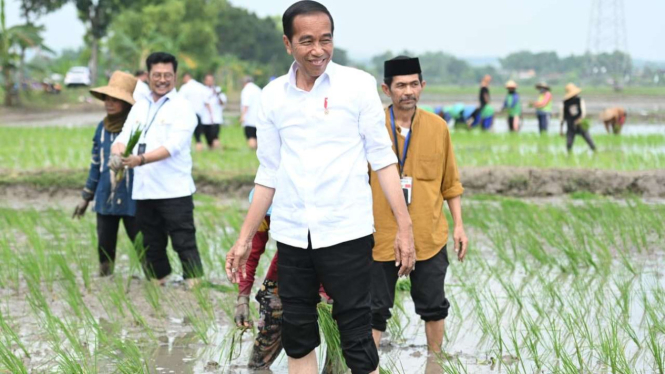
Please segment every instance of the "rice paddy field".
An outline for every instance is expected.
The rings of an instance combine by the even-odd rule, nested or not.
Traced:
[[[445,290],[451,306],[446,323],[445,354],[427,357],[424,328],[409,297],[409,280],[399,281],[395,312],[380,347],[382,373],[665,373],[665,205],[662,200],[637,197],[609,198],[584,192],[555,197],[519,199],[494,195],[473,195],[464,199],[464,221],[471,248],[464,263],[455,262],[452,248]],[[15,197],[0,198],[0,373],[246,373],[254,330],[240,331],[232,325],[236,291],[223,274],[224,256],[236,238],[247,207],[246,198],[230,192],[228,196],[195,194],[197,238],[206,274],[203,286],[189,291],[176,282],[161,288],[143,280],[135,248],[121,231],[115,276],[99,279],[94,214],[89,213],[80,221],[71,220],[72,204],[85,181],[93,129],[56,127],[0,127],[0,186],[59,189],[74,196],[70,199],[48,199],[38,204],[14,204]],[[594,136],[600,152],[592,155],[580,139],[572,155],[567,155],[562,137],[531,134],[490,134],[456,132],[452,136],[460,167],[485,166],[601,169],[622,172],[663,169],[665,162],[665,135]],[[222,130],[223,151],[194,153],[195,176],[215,183],[250,180],[258,164],[253,153],[246,149],[240,128],[231,126]],[[329,346],[334,355],[338,343],[325,305],[321,305],[320,318],[325,344],[317,351],[321,363]],[[257,286],[276,248],[272,240],[258,270]],[[287,373],[287,361],[283,353],[271,369],[275,373]],[[181,274],[176,255],[170,251],[175,274]],[[258,303],[251,305],[256,320]]]

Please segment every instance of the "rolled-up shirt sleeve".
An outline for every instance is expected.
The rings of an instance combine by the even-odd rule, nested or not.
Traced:
[[[178,119],[174,122],[166,140],[163,145],[172,157],[190,145],[192,135],[197,125],[197,119],[195,113],[187,106],[183,105],[178,115]]]
[[[264,91],[261,95],[256,125],[257,131],[257,155],[260,165],[256,174],[255,183],[270,188],[275,188],[277,180],[277,172],[279,168],[281,160],[281,139],[277,128],[270,114],[269,97],[269,92]]]
[[[445,146],[444,155],[444,174],[441,187],[441,193],[444,200],[448,200],[458,196],[462,195],[464,190],[461,182],[453,148],[452,140],[450,136],[450,132],[446,129],[444,137],[444,148]]]
[[[359,130],[364,142],[364,146],[367,159],[371,166],[372,170],[376,171],[397,163],[397,159],[392,147],[392,143],[385,126],[385,113],[377,89],[376,80],[369,75],[366,82],[363,86],[358,99],[360,103],[361,107],[359,119]]]

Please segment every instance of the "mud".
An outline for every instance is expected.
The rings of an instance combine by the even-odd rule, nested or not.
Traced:
[[[547,169],[504,167],[468,167],[460,169],[461,179],[467,193],[495,194],[519,197],[555,196],[577,192],[588,192],[601,195],[614,196],[630,194],[652,198],[665,197],[665,170],[637,171],[624,171],[577,169]]]
[[[462,167],[460,171],[460,177],[464,186],[466,195],[481,194],[498,195],[525,198],[535,198],[563,196],[577,192],[586,192],[607,196],[622,197],[626,195],[634,195],[649,199],[665,199],[665,170],[633,171],[594,170],[588,169],[548,169],[505,167]],[[6,184],[0,188],[0,207],[19,209],[26,207],[45,209],[56,206],[69,206],[73,208],[80,200],[80,189],[53,187],[37,187],[26,184]],[[246,201],[249,192],[253,186],[252,178],[243,178],[222,183],[196,180],[197,193],[217,197],[222,205]]]

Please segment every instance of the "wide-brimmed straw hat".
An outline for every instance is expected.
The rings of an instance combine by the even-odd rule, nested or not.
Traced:
[[[506,83],[505,87],[509,89],[512,88],[514,89],[517,88],[517,84],[514,80],[510,80]]]
[[[538,89],[544,88],[545,89],[549,90],[550,88],[550,87],[546,82],[542,81],[542,82],[537,83],[535,87]]]
[[[133,97],[133,93],[137,83],[137,79],[130,74],[120,71],[116,71],[112,74],[108,86],[98,87],[90,90],[90,93],[99,100],[105,100],[106,95],[119,100],[124,101],[132,105],[136,102]]]
[[[571,98],[576,96],[582,92],[582,90],[574,84],[572,83],[568,83],[565,87],[565,93],[564,100],[567,100]]]

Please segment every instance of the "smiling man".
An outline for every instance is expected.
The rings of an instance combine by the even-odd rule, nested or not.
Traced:
[[[459,261],[464,259],[467,249],[467,238],[463,229],[461,199],[463,189],[460,181],[451,139],[446,123],[438,116],[418,108],[417,104],[425,84],[418,59],[400,56],[385,62],[383,91],[392,101],[385,114],[385,128],[392,138],[399,165],[393,167],[401,175],[404,194],[413,223],[417,262],[414,270],[410,275],[412,296],[417,314],[425,321],[425,330],[429,351],[435,353],[440,352],[444,333],[444,320],[448,314],[449,303],[445,296],[444,281],[449,263],[447,254],[448,226],[443,210],[443,202],[447,201],[454,223],[453,239],[455,252]],[[373,194],[375,223],[376,227],[372,284],[372,321],[373,333],[377,346],[391,316],[390,310],[393,306],[398,273],[393,266],[395,259],[391,246],[398,232],[398,226],[391,214],[390,206],[373,174],[370,179]]]
[[[263,90],[257,124],[259,169],[257,173],[255,194],[237,241],[227,256],[226,270],[230,279],[236,283],[245,273],[245,265],[251,249],[251,241],[272,202],[271,233],[278,246],[279,295],[283,308],[282,343],[288,356],[290,373],[317,373],[317,364],[314,350],[320,343],[317,319],[320,282],[334,301],[333,314],[339,328],[342,348],[346,363],[354,374],[375,373],[378,369],[378,352],[372,339],[370,295],[373,237],[372,195],[368,180],[368,161],[374,171],[393,213],[398,228],[393,246],[399,275],[411,273],[414,259],[413,231],[401,190],[390,139],[385,130],[383,110],[375,79],[367,73],[335,64],[332,60],[334,23],[328,9],[314,1],[300,1],[288,8],[283,15],[284,43],[287,51],[295,60],[289,72],[273,81]]]
[[[187,284],[193,287],[202,273],[202,265],[196,242],[193,214],[193,195],[195,187],[192,177],[191,140],[198,119],[187,101],[175,91],[177,59],[169,53],[157,52],[150,55],[146,61],[151,92],[147,98],[134,105],[120,134],[113,144],[110,166],[116,170],[123,167],[135,169],[132,198],[137,201],[136,218],[143,237],[143,244],[146,249],[146,262],[149,276],[157,279],[163,285],[172,271],[166,251],[169,235],[173,246],[180,259]],[[127,158],[122,157],[132,134],[140,128],[142,132],[138,142]]]

